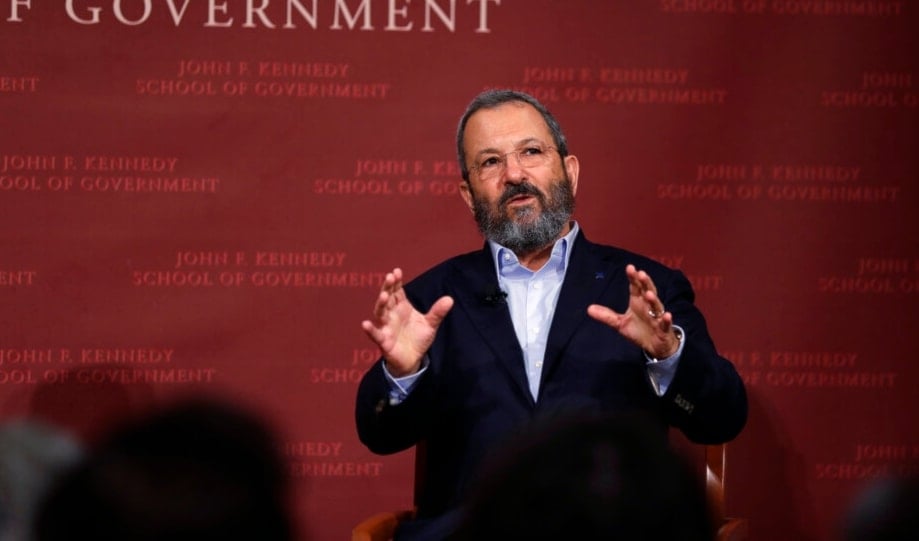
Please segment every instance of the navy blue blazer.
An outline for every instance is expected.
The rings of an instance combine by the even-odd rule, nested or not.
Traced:
[[[577,410],[607,413],[642,411],[665,431],[668,426],[678,427],[692,442],[715,443],[733,439],[746,423],[747,405],[744,384],[731,363],[717,353],[701,313],[696,309],[691,284],[682,273],[625,250],[591,243],[579,232],[572,252],[549,333],[538,399],[534,400],[529,392],[522,353],[507,306],[494,296],[497,286],[496,270],[489,248],[448,259],[404,286],[411,303],[423,313],[442,295],[451,295],[456,302],[443,322],[429,352],[430,366],[408,398],[398,405],[388,405],[388,385],[380,361],[366,373],[357,391],[356,420],[360,440],[372,451],[383,455],[404,450],[424,439],[427,454],[424,492],[416,497],[420,517],[437,516],[457,506],[486,454],[529,423],[546,415]],[[628,305],[629,286],[624,269],[629,262],[649,273],[664,305],[685,332],[685,346],[674,378],[663,398],[656,395],[649,380],[644,353],[615,330],[587,316],[587,306],[596,302],[623,313]]]

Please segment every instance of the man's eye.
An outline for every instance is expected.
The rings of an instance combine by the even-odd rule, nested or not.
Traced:
[[[499,164],[499,159],[496,157],[489,157],[482,161],[481,165],[480,163],[480,168],[485,168],[492,167]]]
[[[526,156],[533,156],[542,154],[543,150],[539,147],[527,147],[522,150],[519,154]]]

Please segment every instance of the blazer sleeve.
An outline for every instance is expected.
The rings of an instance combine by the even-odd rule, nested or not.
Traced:
[[[382,367],[383,361],[381,358],[364,376],[358,388],[355,415],[359,440],[373,452],[379,454],[389,454],[405,450],[416,444],[421,437],[421,428],[427,424],[431,409],[425,406],[430,396],[431,378],[422,376],[408,397],[399,404],[391,404],[389,400],[389,385]]]
[[[665,284],[658,284],[658,291],[666,309],[672,313],[674,322],[682,327],[686,333],[684,349],[674,378],[662,399],[668,424],[677,427],[692,441],[703,444],[720,443],[730,440],[737,436],[744,426],[747,418],[747,398],[743,382],[732,363],[718,353],[707,329],[705,319],[694,303],[694,294],[690,283],[681,271],[670,271]]]

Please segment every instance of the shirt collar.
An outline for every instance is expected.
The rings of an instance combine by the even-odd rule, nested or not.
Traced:
[[[573,244],[579,231],[579,226],[576,221],[572,221],[570,231],[563,237],[557,240],[553,247],[547,267],[553,262],[557,262],[557,271],[563,273],[566,271],[572,250]],[[510,267],[515,267],[519,266],[519,261],[515,253],[511,250],[495,242],[488,240],[487,242],[492,255],[494,264],[499,276],[501,276],[504,270]],[[505,259],[505,255],[510,256]]]

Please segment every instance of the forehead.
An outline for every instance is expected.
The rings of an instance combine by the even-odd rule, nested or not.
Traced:
[[[473,154],[487,150],[498,150],[514,148],[520,142],[530,139],[535,139],[548,143],[552,141],[551,133],[540,113],[532,105],[522,102],[509,102],[493,108],[479,110],[469,117],[464,134],[464,146],[467,154]]]

